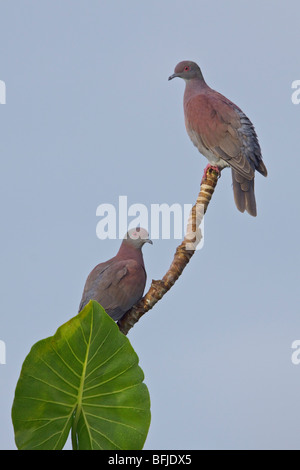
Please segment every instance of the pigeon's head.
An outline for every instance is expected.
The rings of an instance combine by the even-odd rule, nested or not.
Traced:
[[[137,228],[130,229],[127,233],[124,238],[129,244],[133,246],[137,249],[139,249],[146,243],[154,244],[153,243],[151,239],[150,241],[149,235],[146,229],[139,227],[135,227]]]
[[[189,61],[182,61],[176,65],[174,72],[175,73],[170,76],[169,76],[168,80],[170,80],[176,77],[182,78],[186,81],[190,80],[194,78],[198,78],[203,79],[203,76],[201,71],[199,67],[195,62]]]

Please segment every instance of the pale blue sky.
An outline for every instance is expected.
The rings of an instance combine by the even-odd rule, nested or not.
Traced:
[[[54,333],[60,325],[76,314],[87,275],[96,264],[114,255],[119,247],[119,240],[100,241],[96,236],[96,208],[103,203],[116,204],[120,195],[127,195],[128,204],[182,204],[194,203],[206,162],[190,142],[184,127],[182,103],[184,84],[181,80],[167,81],[177,62],[186,59],[198,61],[207,83],[238,104],[253,122],[258,134],[269,177],[256,177],[257,219],[238,212],[233,201],[230,170],[224,171],[205,219],[205,241],[203,249],[197,252],[176,285],[130,332],[129,338],[139,357],[152,402],[152,421],[145,449],[299,449],[300,413],[299,401],[300,367],[291,364],[292,342],[300,338],[299,301],[299,184],[298,179],[300,106],[292,103],[292,81],[299,80],[300,6],[298,1],[242,0],[86,1],[81,0],[5,1],[0,2],[0,38],[1,56],[0,79],[6,82],[7,103],[0,106],[1,132],[1,186],[2,248],[1,265],[2,311],[0,325],[0,339],[6,343],[7,363],[0,366],[0,449],[15,449],[10,413],[15,387],[23,361],[33,343]],[[155,240],[154,245],[143,247],[149,282],[161,278],[169,268],[178,240]]]

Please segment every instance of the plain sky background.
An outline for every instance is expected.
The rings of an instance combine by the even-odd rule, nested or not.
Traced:
[[[300,5],[299,1],[253,0],[190,0],[114,1],[78,0],[8,1],[0,0],[0,79],[7,83],[6,105],[0,105],[1,193],[1,306],[0,339],[6,343],[6,365],[0,365],[0,449],[16,449],[10,415],[15,388],[23,361],[34,343],[53,334],[60,325],[76,314],[87,275],[94,266],[114,255],[120,244],[119,240],[99,240],[96,235],[96,208],[103,203],[117,204],[119,195],[127,195],[129,204],[180,204],[195,203],[206,161],[191,143],[185,131],[182,104],[184,85],[182,80],[166,81],[179,61],[186,59],[198,61],[208,84],[238,104],[254,123],[269,173],[267,180],[258,174],[256,178],[257,218],[238,212],[234,204],[229,170],[223,172],[205,219],[205,241],[203,249],[197,252],[175,286],[130,332],[129,338],[139,357],[151,398],[152,422],[144,449],[300,449],[300,367],[292,364],[292,341],[300,339],[299,296],[299,204],[300,106],[292,103],[292,81],[300,79]],[[160,279],[169,267],[179,240],[157,240],[143,249],[148,274],[147,289],[152,279]]]

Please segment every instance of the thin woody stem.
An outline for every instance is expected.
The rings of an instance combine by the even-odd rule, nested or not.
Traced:
[[[177,248],[172,262],[167,272],[161,280],[153,280],[150,288],[144,297],[126,313],[118,323],[120,331],[127,335],[129,331],[141,317],[155,305],[170,289],[180,276],[196,250],[197,246],[201,240],[202,236],[201,231],[199,227],[206,211],[215,189],[219,175],[213,168],[209,167],[206,172],[206,177],[202,180],[199,194],[196,203],[192,208],[189,217],[185,236],[182,242]]]

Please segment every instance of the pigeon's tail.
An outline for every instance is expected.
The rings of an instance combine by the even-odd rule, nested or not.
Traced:
[[[237,207],[239,211],[244,212],[245,210],[251,215],[255,217],[257,215],[255,195],[254,192],[254,179],[248,180],[244,177],[232,169],[232,177],[234,197],[235,202]]]

